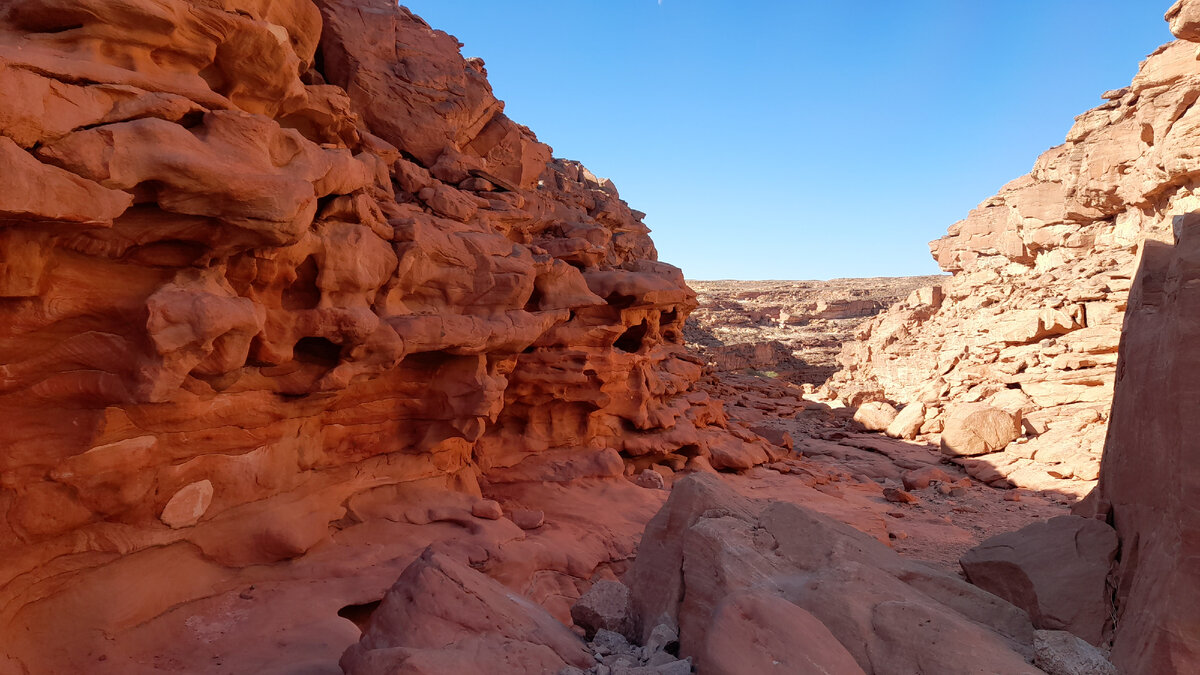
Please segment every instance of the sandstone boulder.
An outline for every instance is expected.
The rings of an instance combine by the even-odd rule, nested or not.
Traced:
[[[1022,430],[1020,414],[1009,412],[988,406],[978,405],[957,407],[950,412],[941,434],[940,446],[943,453],[952,456],[973,456],[999,452],[1021,435]]]
[[[861,404],[854,413],[854,420],[870,431],[885,431],[897,417],[898,413],[894,407],[884,401],[873,401]]]
[[[1034,663],[1048,675],[1118,675],[1118,671],[1098,648],[1086,642],[1070,632],[1051,630],[1037,630],[1034,636]]]
[[[1025,612],[955,577],[904,559],[870,536],[793,504],[756,502],[737,496],[715,476],[695,474],[678,481],[667,503],[647,527],[631,574],[635,617],[641,636],[661,621],[678,622],[681,654],[695,657],[698,669],[734,667],[738,658],[766,664],[765,657],[803,669],[846,664],[844,652],[866,673],[959,672],[1031,673],[1033,629]],[[767,621],[773,622],[762,634],[765,654],[738,653],[724,635],[748,634]],[[811,619],[824,626],[842,648],[830,643],[816,650],[811,641],[821,633]],[[785,627],[812,627],[802,638],[782,636]]]
[[[886,434],[895,438],[913,439],[918,435],[926,419],[926,413],[927,409],[924,403],[918,401],[907,405],[899,412],[886,429]]]
[[[467,565],[429,549],[407,567],[371,617],[360,642],[346,652],[341,661],[342,670],[350,675],[459,673],[498,674],[555,673],[567,666],[587,668],[595,662],[582,641],[543,609]]]
[[[756,673],[785,675],[823,675],[833,673],[852,675],[864,672],[852,656],[817,618],[800,607],[769,591],[744,591],[731,594],[716,610],[706,649],[701,661],[705,672],[720,675],[738,675],[744,673]]]
[[[960,561],[965,574],[971,582],[1026,610],[1036,627],[1051,630],[1066,630],[1097,646],[1103,642],[1110,622],[1110,590],[1106,582],[1117,551],[1117,534],[1111,527],[1097,520],[1073,516],[1062,516],[1027,526],[1020,530],[991,537],[965,554]]]

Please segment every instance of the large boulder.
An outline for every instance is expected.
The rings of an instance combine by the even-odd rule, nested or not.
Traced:
[[[853,419],[867,429],[874,431],[885,431],[896,418],[898,413],[894,407],[884,401],[873,401],[861,404],[853,414]]]
[[[580,639],[545,610],[474,569],[446,555],[429,549],[407,567],[372,615],[359,643],[351,646],[341,658],[341,668],[349,675],[432,675],[451,672],[462,675],[523,675],[529,673],[554,674],[569,666],[587,668],[595,664],[592,655]]]
[[[1021,417],[1019,413],[1012,413],[996,408],[984,405],[965,405],[952,410],[946,422],[941,435],[940,447],[943,453],[952,456],[973,456],[999,452],[1021,435]]]
[[[927,409],[924,403],[918,401],[905,406],[894,418],[886,428],[886,434],[894,438],[913,439],[918,435],[925,421]]]
[[[1110,593],[1106,583],[1117,549],[1116,531],[1101,521],[1075,516],[1061,516],[988,539],[962,556],[960,563],[969,581],[1027,611],[1036,628],[1069,631],[1095,645],[1103,643],[1110,617]]]
[[[769,591],[746,591],[732,594],[716,609],[703,661],[705,672],[714,675],[738,675],[745,673],[791,675],[862,674],[863,670],[823,623],[804,609]]]
[[[792,669],[781,672],[858,672],[848,667],[844,650],[864,673],[945,673],[978,672],[1031,673],[1033,630],[1026,612],[960,579],[904,558],[870,536],[795,504],[752,501],[737,495],[716,475],[694,474],[676,483],[668,502],[647,527],[631,574],[636,624],[645,638],[652,626],[666,622],[678,624],[681,655],[694,657],[699,672],[772,672],[772,668],[733,670],[741,657],[745,664],[787,663]],[[754,650],[738,647],[731,640],[738,635],[756,635]],[[826,630],[836,642],[821,640]]]

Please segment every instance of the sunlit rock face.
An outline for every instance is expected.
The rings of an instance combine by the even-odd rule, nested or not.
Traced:
[[[1084,495],[1097,478],[1116,372],[1117,349],[1131,281],[1144,242],[1169,238],[1173,217],[1200,209],[1200,161],[1195,152],[1200,136],[1200,61],[1196,61],[1191,3],[1181,3],[1167,15],[1180,40],[1162,46],[1145,60],[1129,87],[1104,93],[1106,103],[1078,117],[1064,144],[1044,152],[1030,173],[1009,183],[930,246],[941,268],[954,274],[936,293],[915,294],[865,326],[840,357],[843,368],[829,384],[846,401],[886,398],[901,403],[923,402],[929,408],[924,429],[937,432],[958,405],[981,402],[1022,415],[1026,438],[1002,451],[966,463],[979,478]]]
[[[707,455],[719,438],[727,464],[733,463],[720,406],[689,389],[703,369],[682,347],[681,326],[695,302],[678,269],[658,261],[647,229],[612,186],[577,163],[558,159],[526,128],[505,117],[479,59],[463,59],[456,40],[386,0],[0,0],[0,408],[6,421],[0,429],[0,602],[8,636],[47,620],[24,608],[123,556],[185,542],[194,559],[235,567],[295,558],[325,540],[354,495],[409,481],[430,480],[478,494],[477,478],[547,450],[654,457]],[[179,600],[166,593],[111,620],[130,626]]]

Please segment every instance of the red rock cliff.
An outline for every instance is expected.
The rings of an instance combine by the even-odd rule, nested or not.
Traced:
[[[235,567],[295,558],[327,538],[355,494],[426,479],[477,495],[479,476],[549,450],[571,451],[609,468],[615,456],[712,455],[713,465],[747,466],[755,460],[714,430],[725,423],[720,406],[689,390],[702,366],[682,348],[681,327],[695,300],[677,268],[658,262],[647,229],[612,186],[576,163],[558,159],[527,129],[509,119],[489,87],[482,60],[461,58],[457,41],[385,0],[0,0],[0,387],[0,514],[0,616],[9,635],[27,635],[32,651],[54,624],[34,601],[67,592],[121,558],[149,549],[192,551],[175,558]],[[130,627],[180,601],[177,591],[89,622]]]

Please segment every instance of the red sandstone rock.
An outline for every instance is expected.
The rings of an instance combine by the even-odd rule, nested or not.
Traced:
[[[629,588],[618,581],[608,580],[600,580],[592,585],[571,608],[571,616],[577,625],[583,628],[589,636],[594,636],[597,630],[604,629],[629,637],[633,635],[633,620]]]
[[[932,482],[937,481],[949,484],[955,482],[954,477],[941,469],[933,466],[927,466],[907,471],[903,474],[902,479],[903,484],[906,490],[921,490],[929,487]]]
[[[474,516],[490,520],[497,520],[503,517],[503,511],[501,505],[497,502],[493,500],[479,500],[472,505],[471,512]]]
[[[887,435],[897,438],[912,440],[918,435],[925,421],[927,408],[924,403],[917,401],[904,407],[886,428]]]
[[[888,403],[881,401],[873,401],[861,404],[854,413],[854,420],[867,429],[873,431],[885,431],[897,417],[897,411]]]
[[[779,596],[763,591],[747,591],[732,594],[717,608],[703,660],[705,671],[721,675],[736,675],[742,673],[770,673],[804,675],[822,675],[832,673],[851,675],[864,672],[846,650],[822,623],[811,614]]]
[[[541,510],[521,509],[516,509],[510,515],[511,520],[522,530],[531,530],[541,527],[544,523],[544,514]]]
[[[351,675],[407,673],[555,673],[564,666],[589,667],[595,661],[578,637],[538,606],[514,594],[494,580],[445,555],[427,551],[416,561],[409,565],[373,613],[360,642],[349,649],[340,661],[343,671]]]
[[[920,501],[917,497],[908,492],[894,488],[884,488],[883,493],[884,498],[889,502],[898,503],[914,504]]]
[[[1117,549],[1117,538],[1112,528],[1096,520],[1072,516],[1062,516],[1012,532],[992,537],[967,553],[961,560],[962,568],[970,581],[1027,611],[1036,628],[1069,631],[1095,645],[1101,644],[1110,628],[1110,595],[1107,580]]]
[[[25,636],[5,646],[15,668],[35,669],[55,643],[52,670],[72,670],[110,642],[118,645],[103,667],[117,673],[140,670],[128,633],[184,602],[201,602],[226,585],[244,588],[246,569],[286,559],[307,570],[344,528],[376,521],[487,532],[512,525],[470,517],[484,485],[514,485],[533,475],[568,481],[621,474],[625,457],[745,468],[783,455],[756,436],[732,437],[720,404],[693,390],[704,363],[683,348],[682,326],[695,301],[679,270],[660,262],[645,226],[612,185],[574,162],[551,159],[549,148],[504,115],[479,61],[462,59],[456,40],[387,0],[91,0],[0,3],[0,173],[7,187],[0,199],[0,407],[13,422],[0,431],[0,510],[4,633]],[[146,586],[143,562],[158,556],[172,562],[154,569],[195,578],[164,593],[130,593],[119,611],[96,589]],[[388,504],[426,482],[464,497],[451,505]],[[52,639],[44,613],[57,615]]]
[[[1200,633],[1190,627],[1200,626],[1200,570],[1193,562],[1200,551],[1200,478],[1195,451],[1200,432],[1200,387],[1196,375],[1197,314],[1200,310],[1200,246],[1195,213],[1176,218],[1174,246],[1148,241],[1129,301],[1129,309],[1121,344],[1116,393],[1093,510],[1115,528],[1120,542],[1114,597],[1116,625],[1111,660],[1123,673],[1184,672],[1200,663]]]
[[[666,505],[647,526],[632,574],[634,611],[642,636],[647,636],[652,626],[664,620],[678,622],[681,654],[696,656],[698,669],[705,670],[707,654],[728,666],[731,648],[714,635],[719,630],[747,631],[751,629],[722,607],[739,602],[736,594],[753,589],[799,608],[825,626],[865,672],[885,673],[986,671],[1032,673],[1032,627],[1022,611],[950,575],[901,559],[878,540],[792,504],[760,503],[736,496],[716,478],[698,473],[677,483]],[[806,664],[802,644],[781,645],[772,629],[765,640],[791,663]],[[783,610],[789,626],[808,619],[803,613]],[[838,650],[820,652],[818,656],[840,663]],[[776,615],[782,606],[774,600],[766,601]]]

